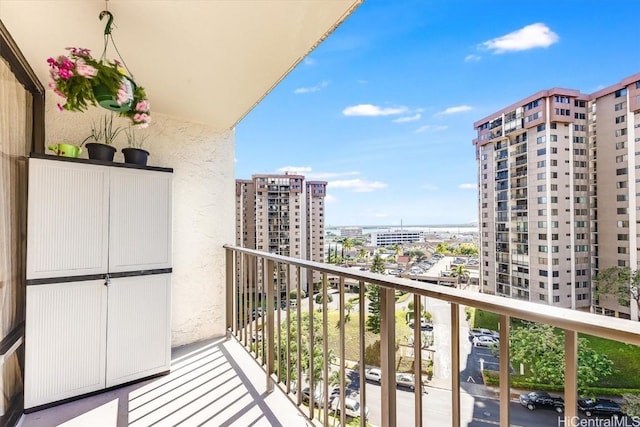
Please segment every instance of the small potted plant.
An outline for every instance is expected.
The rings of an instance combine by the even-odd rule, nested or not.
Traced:
[[[112,145],[115,139],[124,129],[120,127],[114,127],[113,122],[113,113],[107,114],[98,122],[92,122],[91,134],[86,138],[81,145],[86,144],[89,158],[98,160],[113,161],[114,154],[118,150]]]
[[[128,147],[121,150],[124,156],[125,163],[138,164],[136,165],[146,166],[149,154],[149,152],[141,147],[149,135],[140,136],[136,128],[140,126],[131,126],[130,124],[129,128],[124,130],[128,141]]]

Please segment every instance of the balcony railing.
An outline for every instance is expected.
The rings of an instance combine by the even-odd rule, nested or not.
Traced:
[[[450,426],[461,426],[460,307],[467,306],[499,314],[499,360],[509,361],[509,332],[512,318],[548,324],[565,331],[565,420],[575,419],[577,408],[577,354],[578,332],[640,346],[640,323],[524,301],[517,301],[471,291],[281,256],[233,246],[226,246],[226,322],[228,335],[234,337],[248,350],[263,369],[267,389],[280,388],[307,418],[331,426],[333,410],[325,398],[316,409],[317,375],[305,375],[310,372],[319,373],[321,378],[328,379],[331,368],[338,373],[340,396],[345,396],[347,372],[345,356],[345,288],[357,283],[360,302],[365,301],[365,287],[371,284],[380,286],[380,342],[381,377],[380,419],[375,423],[384,426],[397,426],[396,377],[396,336],[395,291],[413,294],[414,312],[421,313],[422,296],[449,303],[450,339],[450,375],[451,395]],[[337,277],[339,322],[336,368],[330,367],[333,352],[329,350],[328,330],[337,326],[327,324],[329,275]],[[510,426],[509,363],[501,363],[499,369],[499,426]],[[365,341],[361,338],[358,343],[359,396],[361,426],[365,425],[367,398],[365,383]],[[414,386],[416,390],[422,390],[422,344],[420,327],[413,330]],[[314,316],[317,306],[311,297],[303,303],[301,292],[307,286],[312,287],[314,283],[320,283],[318,291],[322,296],[321,313]],[[413,422],[417,426],[423,425],[423,393],[415,392]],[[281,295],[282,281],[273,273],[276,268],[288,270],[286,292]],[[365,335],[365,310],[360,308],[357,319],[360,338]],[[339,399],[339,425],[346,425],[344,399]],[[313,366],[319,359],[312,357],[302,360],[303,353],[323,355],[321,366]],[[320,397],[329,395],[329,381],[322,381]],[[303,403],[303,381],[309,386],[308,406]],[[303,329],[302,319],[306,314],[309,324],[305,333],[296,333]],[[259,306],[263,315],[256,318]],[[296,298],[289,298],[295,289]],[[281,301],[296,301],[292,305]]]

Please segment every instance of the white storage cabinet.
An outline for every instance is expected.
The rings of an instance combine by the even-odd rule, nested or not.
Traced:
[[[170,366],[172,174],[170,169],[117,167],[83,161],[38,156],[29,160],[28,234],[27,239],[27,299],[25,345],[25,409],[38,407],[168,371]]]

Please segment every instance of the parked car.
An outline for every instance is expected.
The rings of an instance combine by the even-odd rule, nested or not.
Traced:
[[[365,379],[367,380],[376,382],[380,384],[381,383],[382,373],[381,375],[381,370],[377,368],[371,368],[365,370]]]
[[[602,415],[617,418],[625,415],[618,403],[609,399],[595,398],[597,399],[580,399],[577,401],[578,407],[585,415],[589,417],[593,415]]]
[[[426,319],[421,317],[420,322],[420,326],[421,330],[424,330],[429,331],[433,330],[433,325]],[[414,319],[410,319],[408,322],[408,326],[413,329],[415,323]]]
[[[499,345],[499,339],[497,339],[491,336],[487,335],[480,335],[473,338],[472,342],[474,346],[478,346],[489,347],[496,345]]]
[[[345,415],[352,418],[360,417],[360,404],[358,400],[346,397],[344,401],[345,403]],[[336,412],[336,414],[339,414],[341,410],[341,399],[333,399],[331,406],[331,410]],[[366,420],[368,417],[368,407],[365,407],[364,411]]]
[[[521,404],[531,410],[537,409],[539,408],[552,409],[559,413],[563,412],[564,408],[564,402],[563,398],[556,396],[552,396],[545,392],[537,391],[526,394],[520,394],[519,400]]]
[[[403,387],[408,388],[411,390],[415,390],[415,376],[411,374],[401,373],[397,373],[396,376],[396,385],[399,387]]]
[[[314,405],[318,407],[324,406],[324,400],[321,392],[317,391],[314,394]],[[310,389],[308,386],[301,389],[302,399],[302,403],[310,403]],[[330,404],[333,398],[339,396],[339,387],[329,391],[330,395],[329,396],[329,402]]]
[[[499,340],[499,332],[491,330],[484,328],[474,328],[469,330],[469,339],[471,340],[476,337],[479,336],[490,336],[494,338]]]

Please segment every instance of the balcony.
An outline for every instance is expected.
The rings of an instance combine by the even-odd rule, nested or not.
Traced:
[[[349,392],[360,403],[361,415],[368,407],[370,423],[383,426],[428,424],[460,426],[469,424],[478,415],[474,405],[484,401],[480,390],[498,398],[494,407],[498,425],[508,427],[512,408],[508,366],[499,366],[500,386],[492,389],[467,383],[464,377],[466,356],[471,350],[466,335],[463,307],[475,307],[498,314],[500,319],[500,360],[508,360],[510,320],[516,318],[550,324],[564,330],[566,345],[565,417],[576,416],[577,334],[586,333],[636,345],[640,344],[640,324],[624,320],[495,296],[449,287],[343,268],[234,247],[226,245],[226,297],[224,321],[228,336],[220,339],[175,349],[171,374],[88,398],[26,415],[21,427],[35,427],[51,420],[83,422],[104,414],[132,425],[175,425],[180,422],[202,425],[247,425],[253,423],[275,425],[303,425],[314,422],[329,426],[334,424],[329,405],[302,402],[303,383],[293,379],[304,378],[307,370],[318,374],[304,381],[311,388],[328,394],[330,385],[317,378],[329,378],[333,371],[340,393]],[[434,313],[434,327],[439,341],[433,351],[436,368],[432,380],[425,379],[427,395],[396,390],[396,310],[395,295],[397,291],[411,293],[417,311],[426,304]],[[348,363],[345,356],[346,346],[356,346],[361,360],[365,360],[366,340],[345,342],[345,285],[347,281],[359,284],[358,296],[365,300],[365,283],[380,285],[381,323],[379,355],[382,375],[381,386],[365,382],[365,365]],[[340,314],[337,348],[329,348],[328,330],[337,326],[328,322],[329,275],[337,277],[337,289],[332,291],[337,300],[334,305]],[[303,300],[300,292],[315,273],[321,275],[323,303],[317,305],[309,298]],[[414,344],[409,344],[405,353],[414,355],[414,378],[424,377],[420,369],[425,350],[421,348],[420,329],[414,328]],[[274,301],[277,308],[294,288],[298,293],[284,309],[265,310],[263,316],[253,321],[249,315],[263,301]],[[293,283],[285,295],[280,295],[278,279],[271,273],[278,267],[288,269]],[[327,357],[311,358],[310,367],[291,355],[302,351],[314,351]],[[365,311],[356,309],[351,320],[364,335]],[[307,334],[296,334],[295,330],[304,330],[300,318],[316,312]],[[445,397],[445,404],[435,408],[427,402],[436,396]],[[262,273],[263,290],[252,287],[258,271]],[[343,425],[348,419],[342,410],[336,421]],[[510,286],[504,285],[501,292],[507,292]],[[347,378],[357,378],[348,386]],[[421,390],[416,380],[413,386]]]

